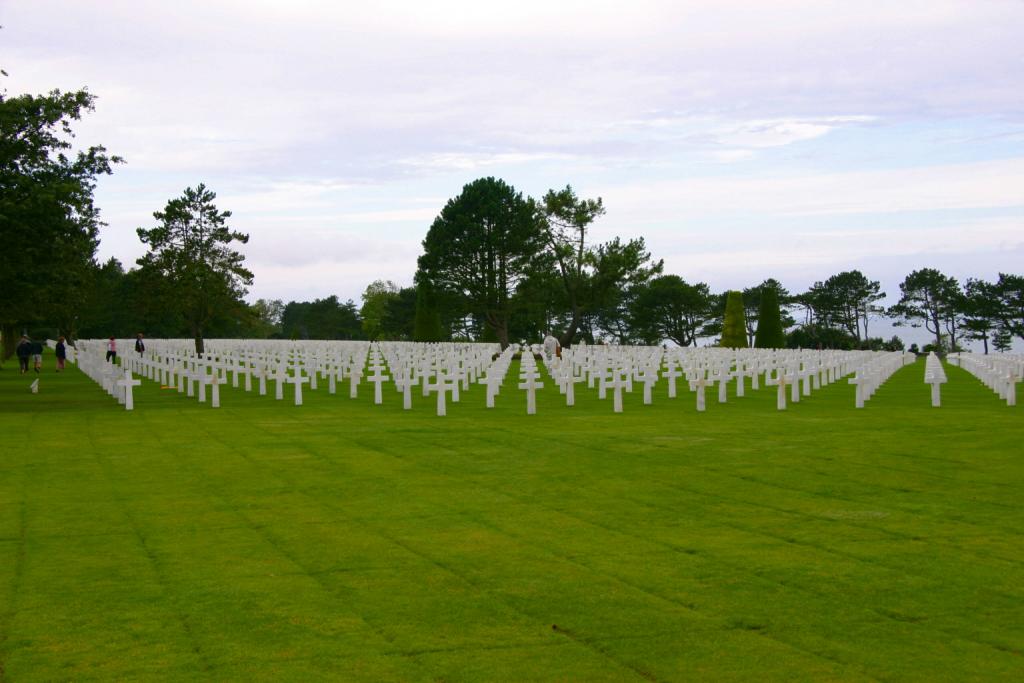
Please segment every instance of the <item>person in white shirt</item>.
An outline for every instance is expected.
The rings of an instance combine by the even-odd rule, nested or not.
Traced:
[[[559,346],[556,338],[548,331],[543,341],[543,348],[546,359],[551,360],[556,354]]]

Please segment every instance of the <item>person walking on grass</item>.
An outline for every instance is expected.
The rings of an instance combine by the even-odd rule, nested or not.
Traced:
[[[65,338],[64,336],[60,336],[55,347],[56,365],[56,372],[62,372],[65,367],[66,353]]]
[[[41,371],[42,365],[42,359],[43,347],[42,343],[38,341],[31,342],[31,350],[34,370],[37,374]]]
[[[116,341],[114,336],[111,336],[107,344],[106,359],[107,362],[116,363],[117,349]]]
[[[28,337],[23,335],[19,343],[16,348],[16,354],[19,360],[20,374],[26,374],[28,371],[29,359],[32,353],[32,346]]]
[[[135,350],[141,357],[145,350],[145,346],[143,340],[143,334],[138,332],[135,342]]]
[[[558,340],[554,337],[550,331],[547,331],[543,343],[543,348],[545,357],[549,361],[555,357],[559,347]]]

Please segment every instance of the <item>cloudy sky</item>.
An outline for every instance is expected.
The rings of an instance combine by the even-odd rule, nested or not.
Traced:
[[[476,177],[495,174],[531,196],[571,183],[582,196],[603,198],[609,213],[596,224],[596,238],[643,236],[667,270],[718,289],[741,288],[774,276],[795,292],[844,269],[859,268],[895,294],[902,276],[917,267],[936,267],[961,278],[1022,271],[1024,238],[1024,3],[1017,0],[757,1],[453,1],[365,3],[255,0],[190,2],[1,0],[0,60],[8,94],[88,87],[98,98],[97,109],[78,126],[81,143],[101,143],[128,161],[100,184],[97,199],[107,223],[100,251],[129,265],[144,252],[134,228],[153,225],[152,212],[201,181],[218,193],[218,206],[234,212],[233,227],[252,236],[244,251],[256,276],[251,298],[305,299],[333,294],[357,300],[366,284],[377,277],[410,284],[421,239],[443,203]]]

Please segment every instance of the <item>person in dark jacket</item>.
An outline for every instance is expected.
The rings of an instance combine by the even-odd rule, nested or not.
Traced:
[[[32,344],[27,336],[23,336],[16,348],[16,354],[19,361],[20,373],[24,374],[28,372],[29,359],[32,353]]]
[[[41,371],[42,363],[43,343],[35,341],[31,343],[31,352],[35,372],[38,373]]]
[[[66,355],[65,336],[60,336],[55,347],[56,365],[56,371],[59,372],[63,371],[65,366]]]
[[[145,350],[145,346],[143,340],[143,334],[138,332],[135,342],[135,351],[141,356]]]

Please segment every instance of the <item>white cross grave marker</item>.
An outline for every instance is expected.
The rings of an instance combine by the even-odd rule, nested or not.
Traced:
[[[118,381],[118,385],[122,388],[124,395],[124,404],[126,410],[133,410],[134,405],[133,398],[133,387],[138,386],[142,384],[141,380],[133,379],[131,373],[126,370],[124,378]]]

